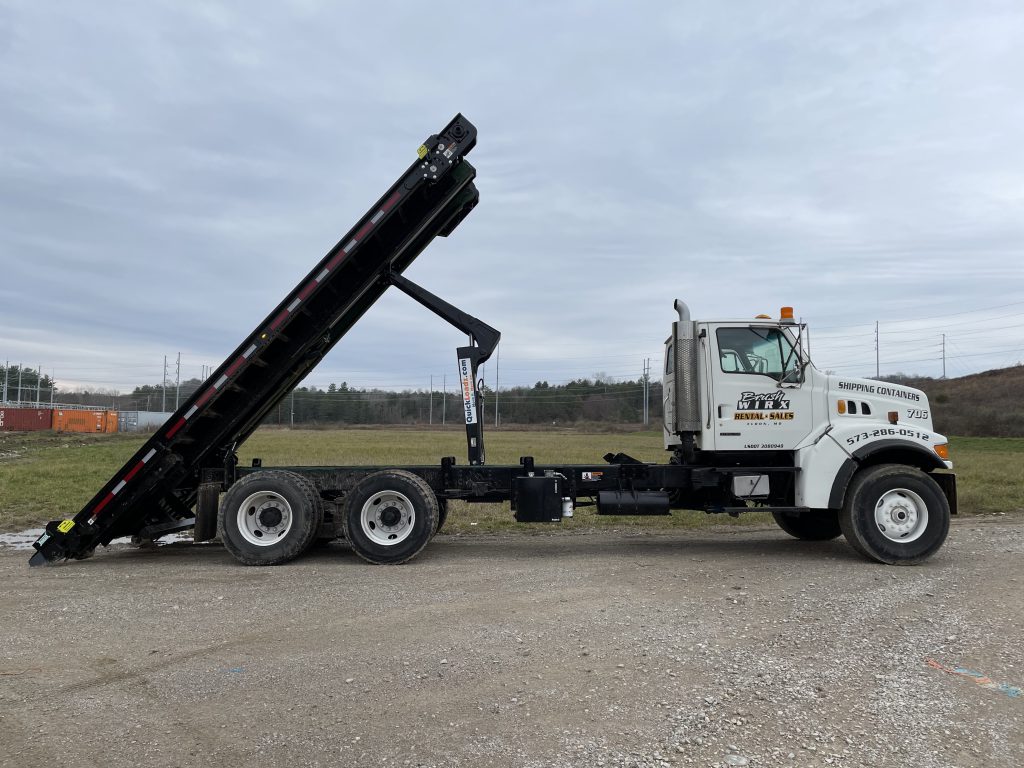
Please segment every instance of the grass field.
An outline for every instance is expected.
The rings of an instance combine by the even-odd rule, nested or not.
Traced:
[[[84,435],[0,432],[0,530],[8,531],[40,526],[49,520],[73,516],[144,441],[146,437],[123,435]],[[461,430],[438,431],[385,429],[309,430],[262,429],[238,451],[243,465],[258,455],[266,465],[381,465],[434,464],[443,456],[454,456],[464,462],[465,436]],[[1024,438],[956,438],[951,446],[959,483],[961,514],[1024,512]],[[586,433],[571,431],[491,431],[487,435],[488,464],[518,463],[520,455],[533,455],[538,462],[599,463],[604,453],[620,451],[646,461],[665,461],[660,432]],[[726,516],[687,512],[656,518],[600,517],[583,507],[567,526],[613,528],[640,526],[653,528],[756,523],[771,519],[763,513],[746,514],[736,522]],[[505,505],[452,504],[446,531],[464,533],[515,528],[550,531],[551,526],[517,526]]]

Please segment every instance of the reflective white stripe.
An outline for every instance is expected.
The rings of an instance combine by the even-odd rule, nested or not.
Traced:
[[[198,409],[198,406],[195,405],[194,404],[184,416],[185,419],[189,419]]]
[[[121,480],[112,490],[111,493],[116,495],[126,484],[125,480]]]
[[[255,344],[253,344],[241,355],[245,358],[248,358],[257,348]]]
[[[229,378],[225,375],[222,375],[214,385],[213,385],[215,389],[219,389],[227,380]]]
[[[371,223],[375,224],[384,216],[384,211],[380,209],[371,219]]]
[[[356,246],[357,242],[354,238],[342,249],[346,254]]]
[[[145,463],[148,462],[155,454],[156,453],[156,449],[150,449],[150,450],[142,460],[144,464]]]
[[[329,270],[325,267],[321,272],[314,280],[318,283],[322,281],[324,277],[328,276]]]
[[[297,298],[293,300],[293,302],[288,306],[287,311],[291,312],[300,304],[301,300],[301,299]]]

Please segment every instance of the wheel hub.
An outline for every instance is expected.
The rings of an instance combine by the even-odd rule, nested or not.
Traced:
[[[923,534],[928,524],[928,512],[926,504],[916,492],[905,489],[893,489],[882,494],[875,507],[875,521],[880,532],[888,539],[902,543],[908,543],[917,539]]]
[[[291,507],[283,496],[274,491],[262,491],[250,495],[239,507],[237,517],[237,525],[239,532],[248,543],[260,546],[269,546],[281,540],[291,530],[293,519]]]
[[[416,521],[415,507],[408,497],[397,491],[380,491],[369,497],[363,505],[360,515],[360,521],[363,532],[375,545],[394,546],[408,539],[414,528]]]
[[[396,507],[390,506],[380,512],[380,520],[383,526],[388,527],[393,527],[401,521],[401,511]]]
[[[264,507],[259,513],[259,519],[260,527],[268,529],[274,528],[280,524],[283,517],[281,510],[276,507]]]

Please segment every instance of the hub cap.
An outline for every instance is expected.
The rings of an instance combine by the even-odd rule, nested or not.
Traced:
[[[888,491],[881,496],[875,507],[875,521],[881,533],[888,539],[901,543],[909,543],[919,538],[927,528],[929,516],[927,506],[923,500],[916,492],[902,488]]]
[[[292,509],[287,501],[278,493],[267,491],[261,491],[251,495],[240,505],[237,516],[237,527],[242,536],[248,543],[258,546],[270,546],[282,540],[290,531],[293,521]]]
[[[415,521],[415,508],[407,496],[395,491],[383,491],[373,494],[364,504],[361,511],[361,525],[363,533],[374,543],[385,546],[394,546],[407,539],[412,532]]]

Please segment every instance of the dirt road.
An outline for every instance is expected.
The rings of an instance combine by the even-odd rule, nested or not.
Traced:
[[[0,549],[0,765],[7,766],[405,766],[1019,766],[1024,756],[1024,648],[1021,643],[1024,519],[957,520],[946,547],[924,567],[898,568],[874,565],[856,556],[842,541],[806,545],[772,528],[694,532],[438,537],[415,562],[399,567],[369,567],[338,543],[283,568],[238,567],[219,546],[176,544],[154,550],[114,549],[83,562],[29,570],[26,553]]]

